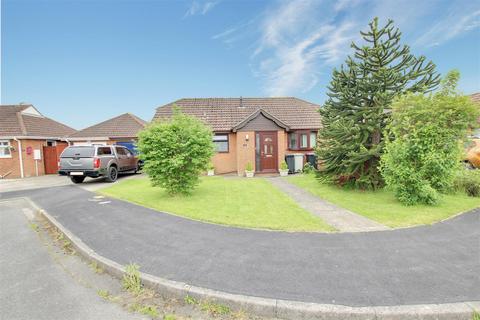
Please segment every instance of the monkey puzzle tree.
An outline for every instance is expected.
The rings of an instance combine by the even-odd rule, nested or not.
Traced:
[[[369,31],[360,33],[365,42],[364,46],[359,46],[354,43],[350,46],[354,49],[353,57],[349,56],[339,70],[334,69],[328,91],[328,99],[320,111],[322,118],[323,129],[319,132],[319,145],[316,153],[324,163],[324,173],[332,177],[335,182],[342,184],[352,184],[361,188],[376,188],[384,184],[378,167],[384,144],[383,133],[389,118],[390,104],[396,96],[410,92],[427,92],[436,88],[440,80],[440,76],[435,70],[435,66],[431,61],[427,62],[424,56],[415,57],[408,46],[400,44],[401,36],[400,30],[394,26],[391,19],[380,29],[377,17],[369,24]]]

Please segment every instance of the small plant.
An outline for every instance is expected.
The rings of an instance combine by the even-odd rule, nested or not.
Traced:
[[[140,278],[139,266],[135,264],[130,264],[125,267],[125,273],[122,280],[122,284],[124,289],[131,293],[135,295],[138,295],[142,293],[143,289],[143,285]]]
[[[165,316],[164,314],[163,320],[176,320],[176,316],[172,314],[166,314]]]
[[[480,313],[476,311],[473,311],[472,318],[472,320],[480,320]]]
[[[187,304],[191,305],[195,305],[199,304],[198,300],[195,298],[189,295],[186,295],[184,298],[184,302]]]
[[[96,261],[93,261],[93,262],[89,264],[90,268],[96,273],[98,274],[102,274],[104,271],[104,269],[98,265]]]
[[[454,187],[455,191],[462,192],[466,193],[468,196],[475,197],[480,197],[480,170],[468,170],[464,169],[459,171],[455,178],[454,183]]]
[[[305,174],[309,174],[314,172],[315,170],[315,168],[311,165],[312,164],[308,162],[304,165],[303,170],[303,171]]]
[[[284,160],[280,165],[280,176],[288,176],[288,171],[289,171],[287,163]]]
[[[64,240],[62,245],[63,249],[64,249],[66,250],[70,248],[71,244],[71,242],[67,240]]]
[[[253,166],[251,162],[248,162],[246,165],[245,170],[245,174],[247,178],[252,178],[254,175],[254,171]]]
[[[213,163],[211,162],[209,162],[207,169],[207,175],[210,176],[214,176],[215,173],[214,168],[215,170]]]
[[[106,300],[109,300],[110,294],[108,290],[104,290],[100,289],[98,291],[97,289],[97,294],[102,298]]]
[[[215,167],[214,166],[212,162],[209,162],[207,169],[210,170],[214,170]]]
[[[39,227],[36,223],[32,222],[28,224],[30,225],[29,226],[33,231],[38,232],[39,232]]]
[[[129,310],[133,312],[137,312],[141,314],[149,316],[152,318],[156,318],[160,315],[159,314],[157,307],[153,305],[143,305],[137,302],[135,302],[129,306]]]
[[[228,306],[211,302],[205,302],[201,304],[201,310],[209,313],[214,316],[219,315],[224,315],[228,314],[232,311],[231,310]]]

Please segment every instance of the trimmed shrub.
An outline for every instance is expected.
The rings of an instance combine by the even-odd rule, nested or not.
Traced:
[[[199,182],[199,176],[208,169],[210,160],[214,153],[214,146],[212,140],[212,131],[198,119],[194,117],[186,115],[175,109],[173,117],[169,120],[154,123],[150,125],[139,134],[139,140],[138,147],[141,157],[145,162],[144,168],[154,186],[160,186],[166,189],[169,194],[189,194]]]

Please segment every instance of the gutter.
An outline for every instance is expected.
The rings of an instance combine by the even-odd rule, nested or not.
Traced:
[[[18,147],[19,153],[18,151],[19,156],[20,168],[21,178],[24,178],[24,168],[23,163],[22,150],[21,139],[20,141],[17,137],[13,137],[13,140],[17,141]]]

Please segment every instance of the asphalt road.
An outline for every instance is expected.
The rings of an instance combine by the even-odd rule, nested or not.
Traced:
[[[76,319],[80,320],[107,319],[129,320],[145,318],[127,312],[118,305],[104,301],[98,295],[94,287],[87,287],[89,279],[97,285],[103,284],[102,289],[120,282],[115,279],[106,279],[94,274],[87,266],[78,261],[79,257],[57,257],[41,240],[36,232],[29,225],[29,221],[25,213],[29,214],[33,213],[24,202],[0,202],[0,319],[11,320],[37,320]],[[82,286],[77,279],[84,278]],[[61,259],[62,263],[54,260]]]
[[[93,199],[94,194],[74,186],[61,187],[0,194],[4,197],[26,195],[52,215],[98,253],[122,264],[135,262],[140,265],[142,271],[158,276],[194,285],[228,292],[262,297],[354,306],[377,306],[442,303],[480,300],[480,208],[436,225],[389,231],[334,234],[274,232],[233,228],[193,221],[159,212],[114,199],[102,204]]]

